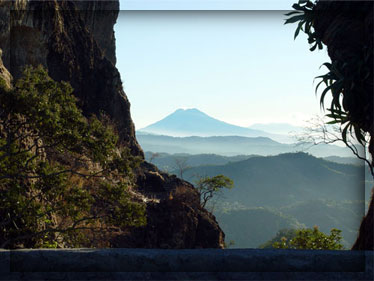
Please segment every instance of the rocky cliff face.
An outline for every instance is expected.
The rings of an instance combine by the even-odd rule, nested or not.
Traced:
[[[97,114],[101,111],[106,112],[116,124],[123,143],[131,148],[133,154],[142,155],[142,151],[135,139],[135,130],[130,114],[130,104],[123,90],[119,72],[115,67],[115,44],[113,28],[118,12],[118,1],[76,1],[76,3],[69,1],[0,1],[1,24],[0,47],[3,51],[3,60],[5,66],[16,80],[21,75],[23,68],[27,65],[35,66],[41,64],[48,69],[49,75],[56,81],[69,81],[75,90],[75,94],[78,98],[85,115]]]
[[[7,86],[7,87],[11,87],[12,77],[7,69],[4,65],[2,59],[2,52],[0,48],[0,78],[3,79],[3,80]]]
[[[119,5],[118,1],[107,0],[95,1],[32,1],[22,0],[12,1],[0,0],[0,48],[4,59],[0,63],[0,75],[10,86],[12,78],[17,79],[21,74],[24,67],[28,65],[36,66],[40,64],[46,68],[53,79],[59,81],[68,81],[72,85],[80,107],[85,115],[98,114],[102,111],[109,115],[115,124],[123,144],[131,149],[132,154],[143,157],[143,153],[136,140],[134,127],[130,114],[130,104],[123,90],[120,75],[116,68],[115,43],[113,28],[117,18]],[[144,162],[137,172],[139,187],[147,204],[147,216],[148,224],[145,228],[128,230],[113,238],[110,245],[118,247],[181,248],[223,248],[224,235],[213,216],[199,205],[199,195],[192,185],[177,178],[161,173],[154,166]]]
[[[369,151],[372,157],[372,162],[374,165],[374,120],[373,116],[374,112],[373,95],[374,91],[373,84],[373,35],[374,5],[372,1],[319,1],[315,8],[316,16],[314,24],[315,29],[320,35],[324,44],[327,46],[329,55],[332,61],[348,65],[352,64],[361,63],[363,68],[365,67],[365,73],[369,75],[367,79],[361,77],[355,81],[358,91],[355,92],[356,98],[348,104],[344,105],[344,109],[349,111],[351,117],[354,122],[360,125],[362,129],[370,134],[371,138],[369,145]],[[363,250],[374,249],[374,227],[373,223],[374,209],[374,197],[372,197],[368,212],[361,225],[358,239],[352,249]],[[352,66],[348,71],[357,71]],[[364,62],[366,57],[366,65]]]
[[[178,178],[159,171],[156,167],[148,163],[144,162],[138,171],[138,176],[137,183],[142,194],[144,194],[149,200],[147,207],[147,224],[145,227],[129,230],[128,235],[115,237],[111,242],[115,247],[156,248],[178,249],[189,248],[223,248],[225,236],[213,215],[200,206],[199,194],[195,188],[189,183]]]

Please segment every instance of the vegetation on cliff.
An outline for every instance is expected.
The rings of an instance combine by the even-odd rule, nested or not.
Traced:
[[[206,207],[207,202],[210,201],[213,197],[217,197],[220,193],[222,193],[223,188],[230,189],[234,188],[234,182],[229,178],[221,174],[213,177],[202,177],[196,182],[195,186],[198,191],[199,191],[200,195],[200,203],[203,208]]]
[[[342,141],[361,159],[365,160],[373,177],[374,175],[373,166],[374,162],[373,89],[373,5],[372,1],[320,1],[300,0],[293,5],[294,11],[287,14],[289,17],[285,23],[299,23],[295,33],[295,39],[301,30],[306,33],[310,44],[315,44],[309,49],[313,52],[316,48],[323,49],[323,42],[327,47],[331,61],[323,64],[328,70],[327,74],[316,77],[321,79],[316,88],[316,93],[320,84],[325,86],[321,94],[320,101],[321,107],[324,108],[326,97],[330,94],[331,101],[326,116],[331,119],[329,123],[338,125],[341,136],[337,140]],[[372,198],[368,213],[362,224],[358,240],[352,249],[374,249],[373,228],[374,230],[372,212],[373,214],[374,203]],[[371,157],[359,153],[358,144],[367,149]]]
[[[11,89],[1,82],[0,90],[0,248],[29,247],[65,247],[98,246],[97,236],[108,234],[127,226],[138,226],[146,224],[144,204],[134,201],[130,192],[134,184],[132,171],[139,161],[136,157],[131,156],[127,148],[118,145],[118,137],[106,116],[85,118],[76,105],[76,100],[72,95],[73,88],[67,83],[53,81],[42,67],[26,69],[23,77],[19,79]]]

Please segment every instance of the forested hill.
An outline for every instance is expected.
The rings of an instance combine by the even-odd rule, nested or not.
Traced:
[[[279,207],[288,205],[297,201],[316,199],[347,200],[364,200],[364,192],[365,175],[363,166],[342,164],[328,161],[310,155],[305,153],[287,153],[274,156],[263,157],[259,156],[250,158],[246,160],[234,162],[216,166],[206,166],[194,167],[187,169],[184,173],[184,177],[188,180],[192,182],[196,180],[197,176],[213,176],[219,174],[223,174],[233,179],[235,186],[234,190],[226,191],[224,195],[227,201],[236,201],[246,206],[252,207],[257,206],[262,206]],[[371,191],[366,190],[367,197]]]

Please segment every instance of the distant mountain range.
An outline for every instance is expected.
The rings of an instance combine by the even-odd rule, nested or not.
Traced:
[[[332,201],[320,199],[300,202],[278,209],[265,207],[234,209],[223,211],[221,210],[215,213],[216,218],[224,232],[226,236],[226,242],[234,241],[236,243],[230,248],[256,248],[273,238],[278,230],[287,229],[313,228],[316,224],[323,233],[330,233],[331,228],[337,228],[342,230],[343,241],[342,242],[346,249],[350,249],[357,237],[359,227],[363,214],[363,201]]]
[[[260,155],[246,155],[224,156],[216,154],[196,154],[178,153],[174,154],[164,153],[157,153],[146,151],[145,154],[145,160],[155,165],[163,171],[167,172],[171,172],[179,167],[176,164],[178,160],[180,161],[185,160],[184,165],[190,168],[194,167],[203,166],[213,166],[224,165],[230,163],[246,160],[253,157],[257,157]],[[329,156],[322,159],[342,164],[347,164],[363,166],[363,161],[357,158],[349,157],[345,157]]]
[[[234,240],[237,248],[256,247],[270,239],[282,228],[299,228],[301,223],[310,228],[317,224],[323,232],[328,233],[333,228],[341,229],[346,247],[351,247],[355,239],[365,208],[364,200],[370,198],[373,181],[368,175],[365,179],[364,166],[341,164],[314,157],[304,153],[288,153],[275,156],[262,157],[254,156],[246,160],[217,165],[193,167],[184,171],[183,177],[193,183],[199,176],[214,176],[220,174],[227,176],[233,180],[235,185],[233,189],[224,191],[215,208],[215,212],[217,220],[226,234],[226,241]],[[239,208],[230,208],[230,206],[239,206]],[[219,207],[222,202],[224,207]]]
[[[144,151],[147,160],[155,164],[161,169],[182,176],[175,159],[184,160],[183,178],[191,182],[196,181],[199,176],[214,176],[220,174],[230,177],[234,182],[235,187],[231,190],[225,190],[216,203],[207,207],[213,208],[218,222],[226,234],[226,241],[234,240],[236,248],[257,247],[274,237],[277,231],[283,228],[294,228],[319,226],[323,232],[328,233],[331,228],[341,228],[345,246],[349,249],[355,240],[360,222],[365,210],[365,199],[370,197],[373,179],[365,175],[364,164],[353,156],[352,152],[347,148],[334,145],[321,144],[316,146],[311,144],[298,145],[290,143],[289,132],[300,133],[302,128],[286,124],[255,124],[247,128],[233,125],[215,119],[196,109],[180,110],[137,132],[137,139]],[[304,150],[310,154],[299,152]]]
[[[337,156],[344,157],[353,157],[352,152],[347,148],[334,145],[321,144],[316,146],[309,144],[300,145],[280,143],[266,137],[256,137],[252,138],[248,137],[232,136],[200,137],[175,137],[143,133],[138,131],[137,134],[137,139],[144,151],[172,153],[207,154],[217,154],[226,156],[243,155],[261,155],[265,156],[272,155],[276,155],[280,153],[305,151],[317,157]]]
[[[280,142],[288,143],[293,142],[292,138],[286,134],[284,135],[271,133],[256,129],[243,127],[230,124],[216,119],[195,108],[193,109],[179,109],[159,121],[137,131],[139,132],[162,135],[182,137],[195,136],[205,137],[214,136],[234,136],[257,137],[267,137]]]

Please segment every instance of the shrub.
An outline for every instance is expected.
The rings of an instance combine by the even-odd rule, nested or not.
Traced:
[[[110,231],[111,228],[145,224],[145,205],[132,201],[129,191],[133,185],[132,169],[138,164],[138,159],[132,157],[127,149],[118,145],[118,137],[105,116],[85,118],[76,105],[76,100],[72,94],[73,90],[68,83],[53,81],[42,67],[26,69],[22,78],[18,80],[12,89],[0,88],[0,248],[30,247],[70,247],[87,245],[87,231]]]

